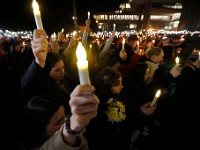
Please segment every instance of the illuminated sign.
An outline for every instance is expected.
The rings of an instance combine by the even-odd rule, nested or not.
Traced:
[[[128,20],[126,21],[135,20],[139,20],[139,16],[137,15],[97,15],[96,18],[98,20]]]
[[[170,16],[165,16],[167,15],[163,16],[165,15],[151,15],[150,18],[150,20],[170,20]]]

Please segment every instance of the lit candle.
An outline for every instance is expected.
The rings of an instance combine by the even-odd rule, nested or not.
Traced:
[[[88,19],[90,19],[90,12],[88,10]]]
[[[113,31],[117,30],[116,29],[116,24],[113,24]]]
[[[77,60],[77,64],[79,77],[80,83],[81,85],[90,84],[90,81],[88,69],[88,61],[86,59],[86,52],[81,42],[79,42],[77,48],[76,52]]]
[[[77,38],[77,32],[75,31],[73,31],[73,38]]]
[[[137,42],[137,46],[139,46],[139,39]]]
[[[54,36],[52,33],[51,38],[53,41]]]
[[[33,9],[35,10],[33,11],[35,20],[37,27],[37,29],[39,29],[43,30],[43,28],[41,16],[38,3],[37,4],[36,0],[33,0],[32,5]]]
[[[62,28],[61,32],[64,32],[64,29]]]
[[[178,55],[175,59],[176,64],[179,64],[179,58]]]
[[[153,106],[155,104],[161,93],[161,92],[160,88],[156,93],[153,100],[152,101],[150,106]]]
[[[123,38],[122,43],[122,49],[124,49],[125,43],[125,38]]]
[[[138,51],[139,50],[140,50],[139,40],[138,39],[136,47]]]
[[[153,46],[155,44],[155,40],[152,40],[151,44],[152,43]]]
[[[198,54],[199,56],[199,61],[200,59],[200,49]]]
[[[56,33],[54,32],[51,36],[52,40],[55,41],[56,39]]]
[[[21,52],[24,52],[25,48],[26,45],[24,41],[23,41],[22,45],[23,43],[23,49],[22,47]]]
[[[66,34],[66,38],[68,39],[69,35],[70,34]]]

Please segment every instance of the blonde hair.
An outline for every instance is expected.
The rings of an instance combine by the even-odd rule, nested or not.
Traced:
[[[145,52],[145,56],[148,58],[150,58],[154,55],[158,56],[160,54],[162,54],[160,53],[164,50],[162,48],[158,47],[149,47],[151,48],[147,48]]]

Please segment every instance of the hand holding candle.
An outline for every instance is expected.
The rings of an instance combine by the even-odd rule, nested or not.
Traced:
[[[38,2],[37,4],[36,0],[33,0],[32,5],[32,6],[34,10],[33,13],[34,11],[34,16],[37,28],[38,29],[39,29],[43,30],[43,26],[40,12]]]
[[[78,61],[77,59],[77,64],[79,77],[80,83],[81,85],[90,84],[90,81],[88,69],[88,61],[86,59],[86,52],[81,42],[79,42],[77,47],[76,54]]]
[[[152,107],[154,104],[155,106],[155,104],[161,93],[161,92],[160,88],[156,93],[154,99],[153,98],[152,102],[150,106]]]

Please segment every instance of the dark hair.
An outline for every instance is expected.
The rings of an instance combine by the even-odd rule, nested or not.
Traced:
[[[46,131],[46,127],[48,123],[54,114],[59,108],[62,105],[61,102],[48,96],[36,96],[31,98],[24,108],[24,109],[20,122],[20,134],[21,134],[20,138],[20,142],[22,142],[23,146],[30,148],[36,147],[41,145],[50,137],[47,137]]]
[[[161,40],[156,38],[155,40],[154,47],[162,47],[161,42]]]
[[[198,61],[199,57],[200,56],[196,53],[191,53],[188,57],[186,61],[188,64],[192,64],[193,62]]]
[[[98,73],[94,84],[98,92],[99,91],[101,93],[105,93],[106,95],[106,92],[110,92],[112,86],[116,86],[120,84],[119,78],[122,77],[122,74],[118,71],[114,69],[111,67],[106,67],[104,68]]]
[[[167,61],[172,60],[173,52],[175,52],[175,50],[173,46],[164,46],[162,47],[164,54],[164,60]]]
[[[133,41],[139,40],[138,39],[138,38],[136,34],[130,34],[132,35],[128,36],[128,42]]]
[[[138,82],[142,83],[146,82],[144,80],[145,73],[146,75],[146,71],[148,67],[148,65],[144,62],[140,62],[136,63],[136,64],[132,72],[132,77],[138,80]]]
[[[46,60],[44,69],[48,72],[52,71],[51,70],[55,65],[55,64],[61,60],[63,60],[62,56],[53,52],[48,52]]]

